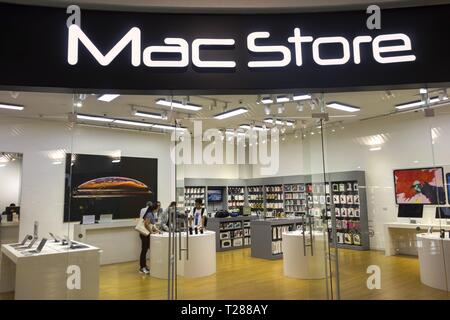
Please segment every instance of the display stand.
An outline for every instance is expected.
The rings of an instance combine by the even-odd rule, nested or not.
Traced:
[[[160,234],[150,234],[150,264],[149,262],[150,269],[150,276],[161,279],[168,279],[168,269],[169,263],[168,259],[169,243],[169,233],[164,233]],[[174,237],[174,242],[178,239]]]
[[[422,233],[416,235],[418,244],[417,246],[420,268],[420,278],[422,283],[428,286],[438,289],[448,291],[450,288],[450,239],[448,238],[441,239],[439,233]]]
[[[181,255],[177,253],[177,274],[186,277],[190,278],[205,277],[216,273],[216,236],[214,231],[206,231],[202,234],[195,234],[187,236],[186,232],[182,232],[179,250],[182,248],[188,249],[181,251]]]
[[[216,218],[209,218],[208,221],[207,229],[216,232],[216,248],[217,252],[250,247],[251,243],[251,221],[252,221],[258,218],[255,216],[237,216],[239,217]]]
[[[325,258],[325,245],[326,233],[317,231],[312,233],[312,238],[310,232],[305,232],[305,234],[299,230],[283,233],[283,258],[284,276],[302,279],[322,279],[326,277]],[[305,246],[304,236],[308,243]]]
[[[251,256],[253,257],[272,260],[283,258],[282,245],[282,233],[288,231],[294,231],[301,227],[302,223],[302,218],[272,218],[274,219],[258,220],[251,221]]]

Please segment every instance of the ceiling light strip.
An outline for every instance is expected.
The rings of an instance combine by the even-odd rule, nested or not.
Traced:
[[[243,114],[248,112],[248,109],[243,107],[242,107],[226,111],[222,113],[218,114],[213,117],[216,119],[221,120]]]

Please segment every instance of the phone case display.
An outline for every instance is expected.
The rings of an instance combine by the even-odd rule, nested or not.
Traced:
[[[251,234],[250,221],[231,221],[229,222],[221,222],[219,225],[219,230],[220,248],[228,248],[237,247],[248,246],[251,240],[244,240],[250,238]],[[230,240],[228,241],[222,241],[224,240]]]
[[[263,187],[261,186],[248,186],[247,189],[249,206],[250,206],[252,212],[260,211],[261,213],[264,209],[264,200]]]
[[[331,206],[332,200],[330,193],[330,187],[329,183],[307,183],[306,185],[307,211],[309,215],[316,217],[321,217],[331,210]]]
[[[307,210],[306,188],[304,184],[285,184],[284,187],[284,210],[287,215],[298,215],[305,214]]]
[[[336,218],[337,244],[344,244],[348,246],[361,246],[361,230],[360,211],[359,188],[357,181],[340,181],[338,182],[332,182],[333,198],[334,210]]]
[[[228,187],[228,197],[227,201],[228,207],[228,211],[233,212],[239,211],[242,212],[242,208],[244,207],[245,203],[245,188],[243,187]]]
[[[205,203],[205,194],[206,188],[204,187],[186,187],[185,190],[185,210],[190,212],[195,206],[195,200],[198,198],[202,199],[203,203]]]
[[[266,212],[266,217],[273,217],[275,212],[282,212],[284,209],[283,185],[266,185],[265,188],[266,208],[267,214]]]
[[[282,254],[282,236],[283,232],[293,231],[294,225],[280,225],[278,226],[272,226],[272,253],[273,255]]]

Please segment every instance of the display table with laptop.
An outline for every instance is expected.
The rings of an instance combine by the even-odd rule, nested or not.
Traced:
[[[74,231],[73,238],[77,241],[81,241],[90,245],[100,248],[102,252],[100,263],[102,265],[125,262],[136,261],[139,257],[141,246],[139,235],[135,230],[135,227],[137,223],[136,219],[122,219],[120,220],[101,220],[94,224],[80,224],[74,225]]]
[[[1,246],[0,293],[13,292],[16,300],[44,300],[71,299],[75,300],[84,299],[98,299],[99,289],[100,249],[80,242],[72,242],[41,239],[26,239],[20,244],[5,244]]]

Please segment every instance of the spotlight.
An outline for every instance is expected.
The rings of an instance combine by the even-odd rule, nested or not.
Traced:
[[[282,105],[278,107],[278,114],[282,114],[285,110],[285,109],[284,105]]]
[[[264,109],[264,111],[266,115],[270,115],[271,114],[271,110],[270,106],[265,106]]]
[[[297,109],[299,112],[303,112],[304,110],[304,104],[300,102],[300,103],[297,104]]]

